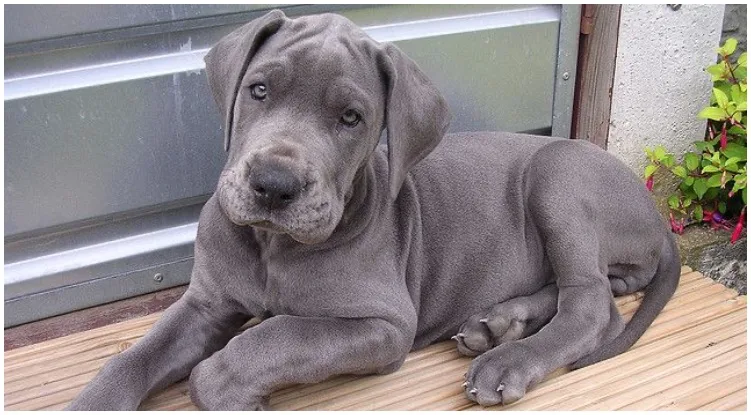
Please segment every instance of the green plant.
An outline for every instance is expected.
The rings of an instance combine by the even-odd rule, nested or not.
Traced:
[[[713,82],[710,105],[699,112],[698,117],[707,120],[707,132],[704,140],[695,142],[696,152],[687,152],[680,162],[662,146],[645,149],[649,162],[644,171],[647,187],[652,190],[655,172],[663,168],[678,178],[679,183],[675,192],[668,197],[667,202],[671,210],[670,221],[673,231],[680,234],[688,224],[707,223],[715,229],[733,229],[731,242],[735,242],[743,232],[747,202],[747,53],[742,53],[734,63],[731,56],[735,51],[738,42],[731,37],[718,49],[719,61],[706,69]]]

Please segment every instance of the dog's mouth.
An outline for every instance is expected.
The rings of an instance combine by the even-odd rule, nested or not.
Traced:
[[[258,229],[275,233],[289,233],[289,231],[283,227],[273,223],[267,220],[262,220],[258,221],[252,221],[243,225],[254,227]]]

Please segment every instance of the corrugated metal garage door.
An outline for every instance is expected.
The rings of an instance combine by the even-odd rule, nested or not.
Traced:
[[[199,209],[213,190],[224,161],[219,116],[211,99],[203,71],[203,55],[217,40],[237,26],[263,13],[270,6],[216,5],[187,6],[153,5],[105,5],[47,6],[19,5],[5,7],[5,327],[188,282],[192,263],[192,247]],[[419,63],[447,97],[454,114],[452,130],[502,130],[564,135],[569,129],[578,28],[578,6],[520,6],[502,5],[456,6],[283,6],[289,16],[328,11],[341,13],[365,28],[378,41],[393,41]]]

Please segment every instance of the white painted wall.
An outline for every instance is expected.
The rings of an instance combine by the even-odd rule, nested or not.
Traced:
[[[715,62],[723,23],[724,5],[684,5],[676,12],[665,4],[649,5],[622,5],[612,97],[611,116],[607,149],[624,161],[627,165],[641,174],[646,163],[644,148],[661,144],[680,158],[684,151],[693,148],[692,143],[703,138],[705,121],[696,118],[696,114],[708,104],[711,91],[710,77],[703,71],[705,67]]]

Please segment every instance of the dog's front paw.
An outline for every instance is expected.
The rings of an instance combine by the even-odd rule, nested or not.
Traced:
[[[269,410],[268,398],[263,396],[255,396],[248,383],[238,377],[229,366],[225,364],[219,352],[210,358],[203,361],[192,370],[189,380],[190,397],[193,403],[202,410]]]
[[[499,404],[509,404],[522,398],[529,387],[533,386],[541,380],[545,374],[544,368],[540,359],[534,352],[525,345],[516,342],[501,345],[485,353],[473,360],[467,373],[464,385],[467,398],[483,406],[489,406]]]
[[[457,342],[457,348],[459,352],[467,356],[477,356],[489,350],[498,345],[523,338],[530,315],[522,302],[513,299],[497,304],[490,308],[472,316],[462,325],[457,335],[453,337]]]

